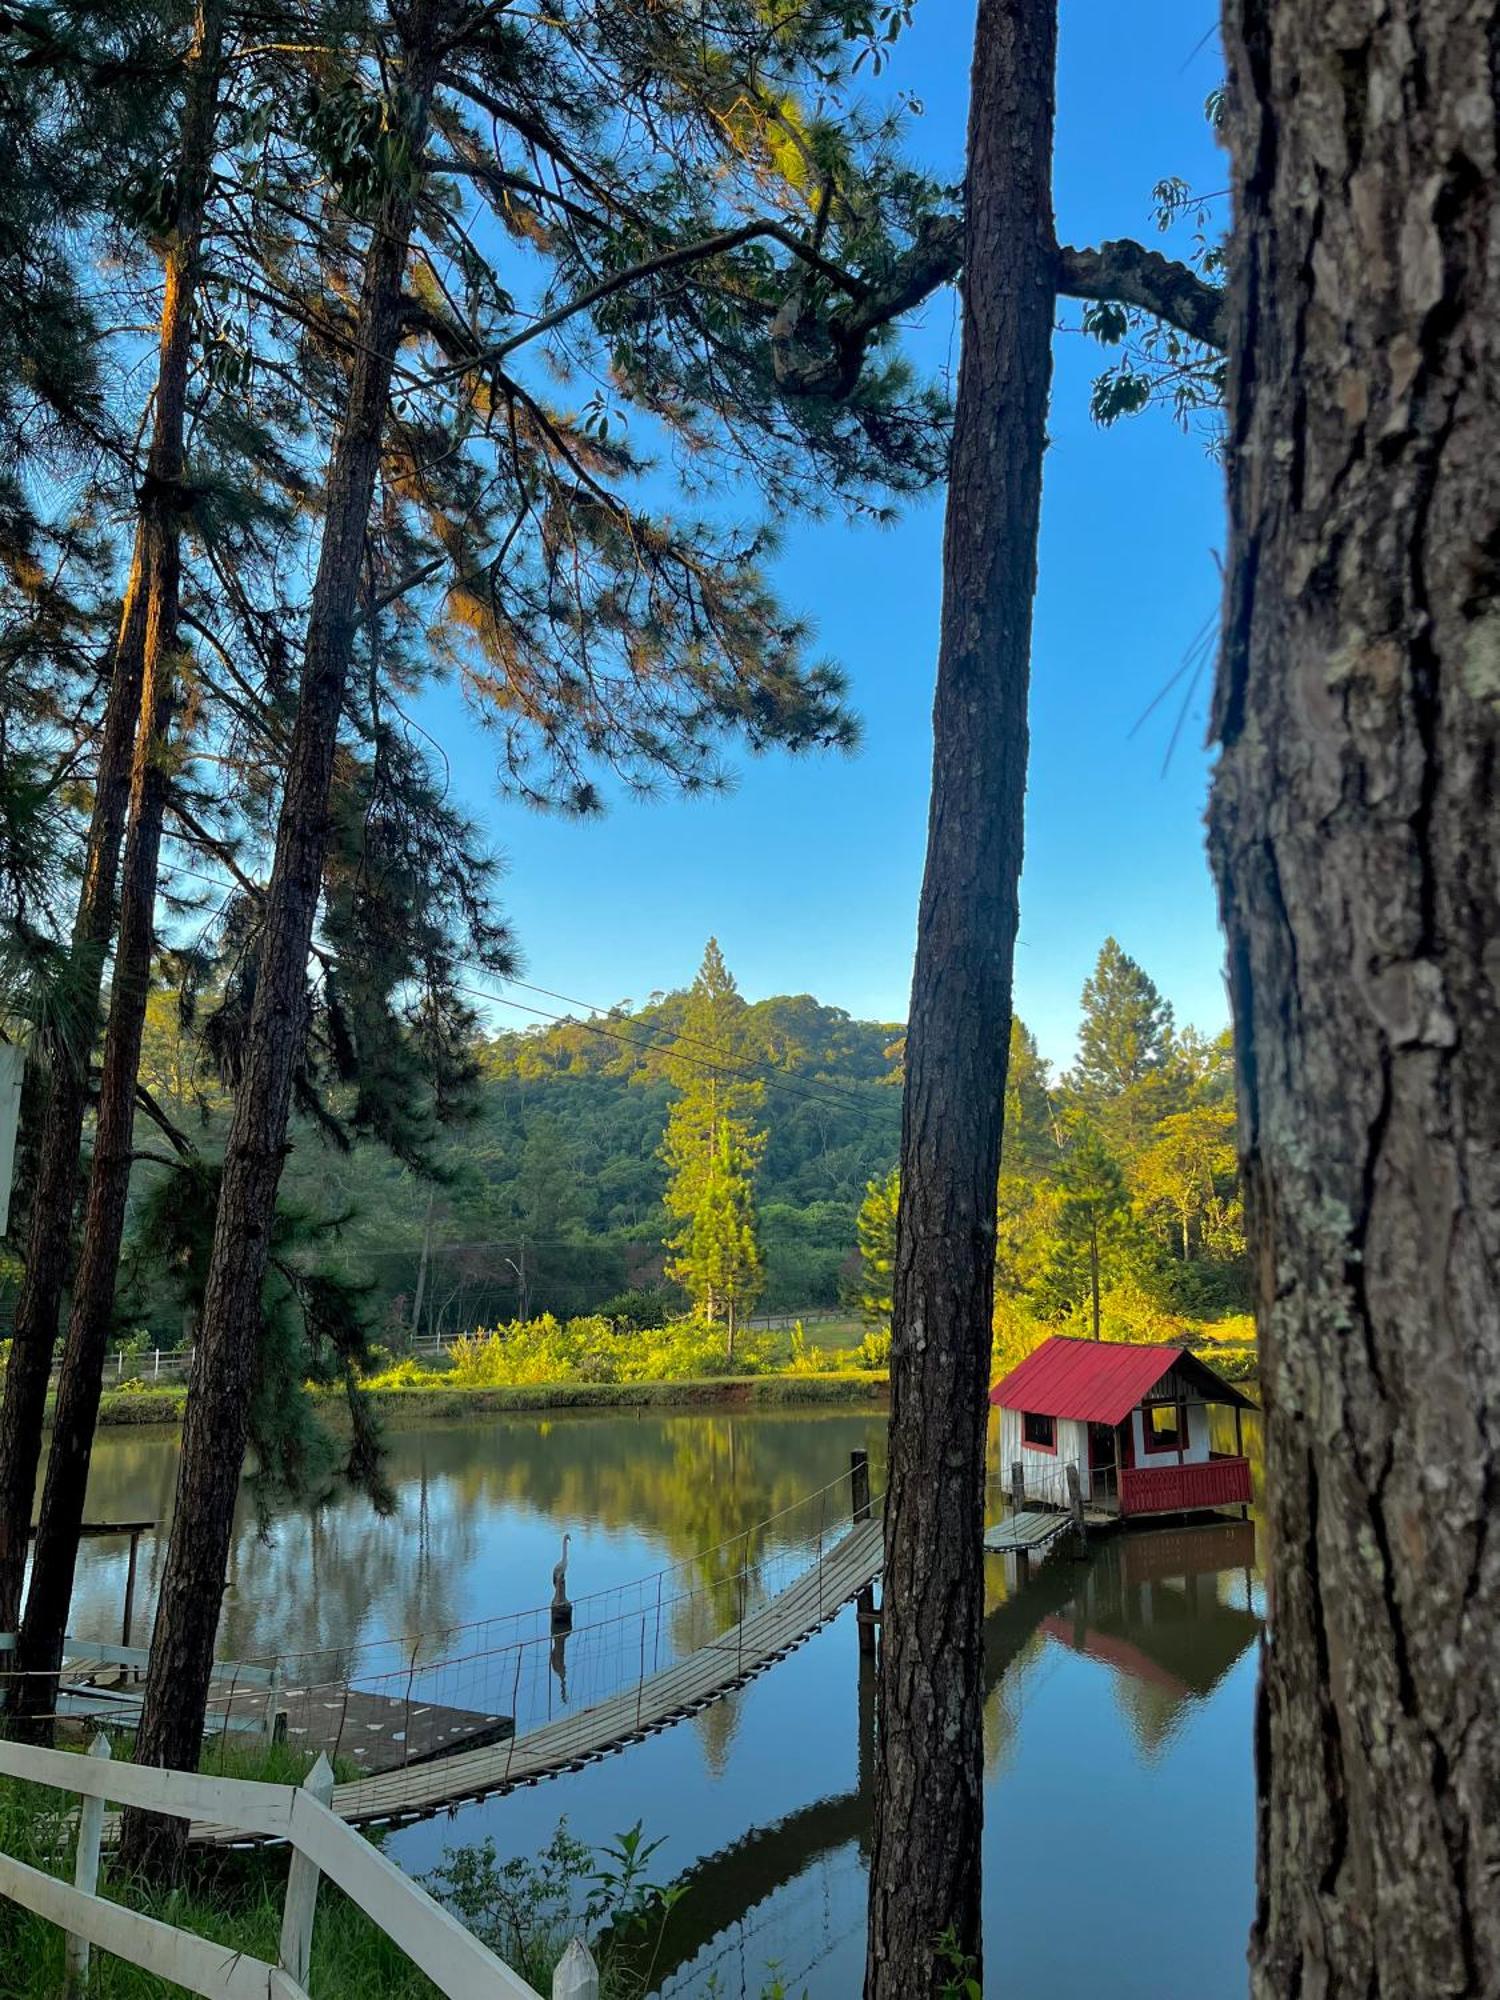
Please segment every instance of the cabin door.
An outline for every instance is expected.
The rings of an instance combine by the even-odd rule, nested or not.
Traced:
[[[1116,1433],[1113,1426],[1091,1421],[1088,1426],[1088,1441],[1091,1505],[1112,1508],[1118,1507],[1118,1477]]]

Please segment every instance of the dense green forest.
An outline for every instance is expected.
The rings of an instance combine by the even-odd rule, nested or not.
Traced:
[[[593,1016],[547,1019],[522,1031],[478,1033],[472,1044],[468,1119],[447,1128],[434,1149],[437,1178],[423,1178],[369,1138],[342,1146],[311,1118],[297,1123],[286,1179],[288,1204],[319,1228],[319,1261],[366,1291],[375,1336],[393,1346],[412,1330],[456,1332],[548,1311],[564,1316],[617,1305],[627,1293],[643,1317],[659,1319],[688,1303],[669,1281],[666,1136],[671,1108],[697,1080],[752,1096],[761,1146],[754,1178],[764,1282],[756,1310],[776,1314],[851,1304],[877,1326],[889,1310],[882,1288],[894,1225],[902,1053],[901,1024],[861,1021],[806,994],[734,1003],[733,1057],[709,1049],[687,988]],[[1015,1022],[997,1241],[1001,1351],[1046,1323],[1092,1331],[1095,1303],[1106,1338],[1168,1332],[1174,1316],[1210,1320],[1244,1310],[1246,1295],[1228,1044],[1181,1029],[1148,974],[1110,939],[1082,993],[1078,1056],[1069,1072],[1053,1074],[1024,1023]],[[221,1133],[228,1100],[199,1035],[166,991],[153,995],[143,1068],[147,1088],[209,1151]],[[122,1324],[174,1344],[184,1331],[174,1292],[146,1257],[152,1189],[163,1171],[150,1157],[138,1163],[132,1190],[136,1282],[122,1297]]]
[[[420,1290],[422,1326],[452,1331],[545,1310],[563,1314],[592,1310],[630,1289],[656,1290],[666,1308],[683,1306],[681,1296],[663,1289],[666,1166],[661,1149],[677,1072],[693,1064],[693,1047],[678,1044],[688,992],[655,995],[643,1005],[476,1038],[470,1117],[446,1132],[433,1149],[439,1179],[422,1180],[384,1148],[360,1139],[344,1151],[307,1119],[296,1124],[286,1180],[288,1202],[336,1228],[324,1238],[320,1254],[345,1276],[368,1282],[377,1333],[412,1326]],[[737,1063],[763,1087],[757,1118],[767,1133],[756,1188],[767,1279],[758,1309],[771,1313],[838,1304],[855,1261],[855,1217],[869,1181],[887,1172],[897,1154],[900,1116],[900,1026],[859,1021],[806,995],[776,997],[743,1006]],[[153,997],[142,1072],[153,1095],[210,1147],[227,1111],[227,1098],[191,1027],[184,1025],[172,994]],[[156,1338],[178,1338],[177,1308],[155,1275],[144,1270],[125,1315]],[[132,1205],[143,1214],[160,1169],[150,1160],[137,1166]]]

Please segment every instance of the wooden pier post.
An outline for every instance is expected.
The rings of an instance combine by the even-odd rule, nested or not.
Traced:
[[[1022,1462],[1018,1461],[1012,1463],[1011,1474],[1011,1498],[1014,1511],[1019,1514],[1025,1511],[1025,1470]]]
[[[130,1647],[133,1623],[135,1593],[137,1580],[139,1542],[141,1530],[137,1527],[132,1526],[129,1539],[128,1565],[122,1623],[121,1647]]]
[[[850,1473],[852,1518],[855,1524],[871,1519],[871,1497],[867,1451],[853,1448],[850,1455]],[[860,1655],[873,1657],[876,1649],[876,1627],[879,1617],[875,1604],[874,1589],[872,1583],[859,1591],[856,1601],[856,1620]]]
[[[1069,1462],[1064,1469],[1070,1509],[1077,1537],[1079,1552],[1086,1555],[1086,1527],[1080,1475],[1076,1462]]]

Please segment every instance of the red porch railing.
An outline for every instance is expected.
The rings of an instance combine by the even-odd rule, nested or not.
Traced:
[[[1251,1498],[1250,1465],[1245,1457],[1216,1456],[1203,1463],[1122,1469],[1120,1476],[1120,1507],[1123,1514],[1180,1512],[1249,1502]]]

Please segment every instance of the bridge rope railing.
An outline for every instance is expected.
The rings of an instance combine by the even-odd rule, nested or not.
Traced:
[[[411,1756],[434,1755],[430,1742],[418,1748],[412,1729],[434,1710],[457,1711],[474,1722],[507,1723],[518,1736],[617,1696],[731,1633],[772,1599],[821,1565],[847,1534],[861,1493],[853,1469],[692,1554],[621,1583],[582,1593],[571,1601],[561,1629],[551,1604],[386,1638],[222,1662],[210,1701],[209,1731],[227,1743],[242,1733],[285,1729],[294,1741],[357,1760],[363,1734],[380,1731],[403,1740]]]

